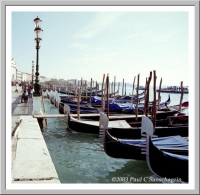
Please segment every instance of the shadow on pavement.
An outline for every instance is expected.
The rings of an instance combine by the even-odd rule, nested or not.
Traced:
[[[21,100],[21,96],[19,96],[12,104],[12,115],[14,111],[17,107],[19,103],[20,105]]]

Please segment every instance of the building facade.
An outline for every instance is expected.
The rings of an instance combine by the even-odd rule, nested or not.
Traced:
[[[17,79],[16,79],[18,83],[21,83],[23,81],[22,78],[22,72],[20,70],[19,72],[17,68],[16,71],[17,69],[16,73],[17,71]]]
[[[11,61],[11,79],[13,82],[17,80],[17,67],[16,69],[17,65],[14,58],[12,58]]]
[[[11,81],[12,85],[15,85],[18,81],[18,83],[25,82],[32,83],[32,79],[34,84],[35,83],[36,75],[35,77],[34,71],[34,69],[32,73],[26,73],[18,70],[17,68],[17,64],[14,58],[12,58],[11,61]],[[39,82],[51,81],[49,80],[51,79],[44,77],[46,76],[39,76]]]

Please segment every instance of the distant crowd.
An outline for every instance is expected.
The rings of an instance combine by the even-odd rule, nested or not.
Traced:
[[[21,90],[22,94],[21,99],[21,103],[27,103],[28,99],[28,98],[32,98],[33,92],[34,92],[34,88],[33,84],[27,83],[23,82],[25,83],[18,84],[18,83],[15,84],[16,88],[15,92],[19,92],[19,86],[21,86]]]

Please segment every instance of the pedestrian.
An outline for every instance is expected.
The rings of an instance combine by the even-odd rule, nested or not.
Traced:
[[[16,84],[16,88],[15,92],[18,92],[18,83]]]
[[[28,87],[28,94],[29,98],[31,94],[31,88],[32,88],[30,84]]]
[[[33,86],[30,86],[30,96],[28,97],[32,98],[33,94]]]
[[[21,97],[21,103],[25,102],[26,96],[26,91],[24,90]]]
[[[27,103],[28,99],[28,91],[26,89],[25,93],[24,102]]]

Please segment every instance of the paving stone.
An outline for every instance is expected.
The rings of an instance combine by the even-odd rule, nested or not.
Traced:
[[[31,116],[20,116],[20,118],[22,121],[20,125],[20,131],[18,133],[18,139],[43,139],[43,136],[41,132],[40,127],[36,118],[34,118]]]
[[[17,160],[17,156],[16,159],[13,163],[13,177],[14,181],[17,180],[36,180],[58,179],[58,176],[53,163],[51,160],[52,159],[46,160],[34,160],[36,159],[29,160],[31,159],[25,160]]]
[[[53,163],[47,147],[39,126],[37,119],[32,117],[33,102],[31,97],[27,103],[21,103],[21,93],[22,95],[21,89],[18,89],[19,93],[15,92],[16,87],[12,87],[12,112],[11,133],[17,129],[17,134],[12,141],[11,152],[12,150],[12,160],[11,164],[12,164],[11,168],[12,172],[12,184],[35,183],[60,183],[55,167]],[[19,128],[17,124],[22,120],[19,126]]]

